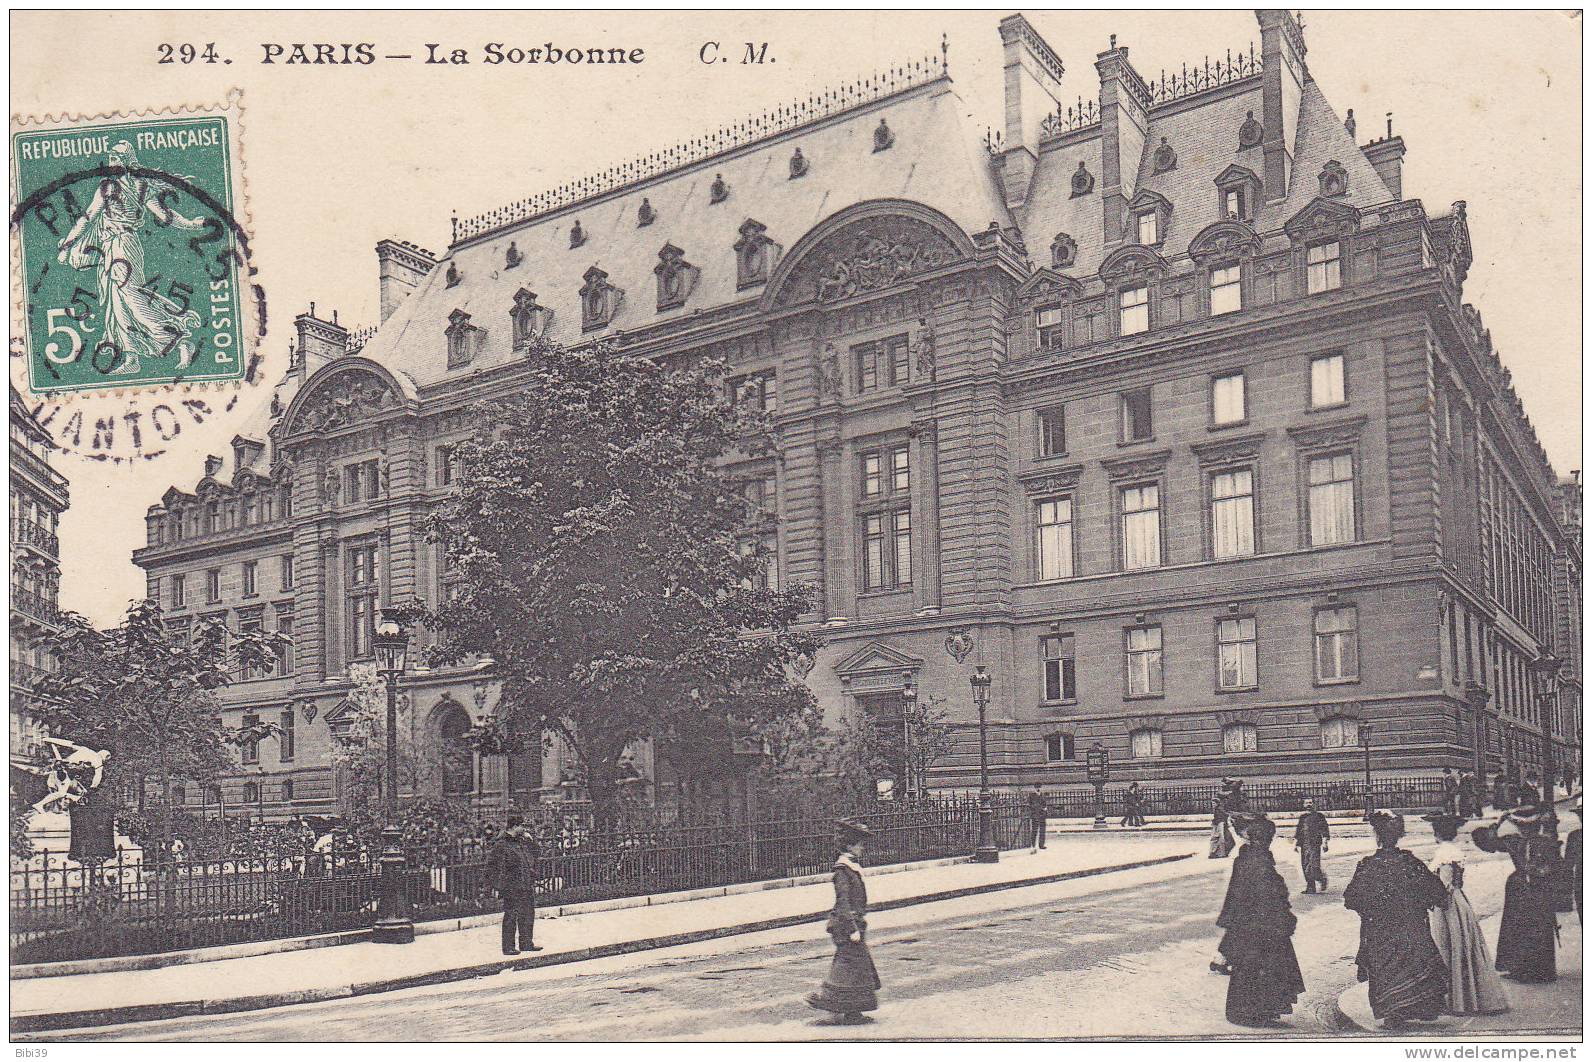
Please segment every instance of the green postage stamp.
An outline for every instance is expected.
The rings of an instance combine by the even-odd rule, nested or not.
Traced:
[[[36,397],[242,380],[252,376],[251,354],[264,331],[263,295],[252,281],[246,228],[242,222],[236,107],[218,107],[139,117],[15,123],[12,134],[12,234],[20,271],[13,273],[14,306],[21,316],[13,330],[13,356],[25,358],[25,372],[12,371],[17,385]]]

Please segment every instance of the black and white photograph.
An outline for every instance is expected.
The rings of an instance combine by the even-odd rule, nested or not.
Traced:
[[[1388,1057],[1573,1059],[1583,1037],[1582,12],[1577,10],[1107,10],[71,11],[10,11],[9,1037],[19,1058],[71,1058],[84,1042],[307,1046],[318,1058],[368,1043],[1051,1043],[1092,1060],[1171,1041],[1209,1057],[1294,1043]]]

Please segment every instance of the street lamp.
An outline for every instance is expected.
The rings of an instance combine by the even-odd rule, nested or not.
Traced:
[[[406,863],[399,820],[397,722],[397,684],[405,669],[409,636],[400,614],[384,608],[373,638],[378,670],[387,685],[384,801],[387,823],[382,832],[381,881],[377,918],[370,938],[375,943],[411,943],[414,938],[414,927],[409,915],[403,880]]]
[[[987,747],[987,715],[992,681],[984,665],[976,665],[974,675],[969,679],[978,713],[980,758],[979,831],[978,844],[974,854],[975,861],[985,863],[999,862],[999,851],[993,840],[993,810],[989,779]]]
[[[912,713],[917,701],[918,694],[912,671],[909,669],[902,672],[903,744],[902,796],[904,800],[912,796],[913,788],[913,778],[911,744]]]
[[[1371,740],[1372,724],[1363,721],[1358,724],[1358,741],[1363,751],[1364,761],[1365,803],[1366,808],[1365,815],[1368,822],[1374,809],[1372,790],[1371,767]]]
[[[1553,745],[1553,724],[1556,713],[1561,660],[1550,652],[1545,652],[1533,662],[1533,672],[1537,682],[1537,694],[1539,706],[1539,723],[1542,733],[1542,760],[1541,779],[1542,795],[1551,804],[1554,795],[1553,780],[1555,773],[1555,761]]]

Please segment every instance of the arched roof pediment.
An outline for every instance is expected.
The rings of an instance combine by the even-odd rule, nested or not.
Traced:
[[[826,303],[886,288],[920,274],[972,259],[974,248],[971,239],[954,221],[932,208],[908,200],[886,199],[859,203],[834,213],[803,235],[775,267],[761,299],[762,310],[812,303]]]
[[[1121,247],[1107,256],[1100,266],[1099,275],[1107,284],[1117,281],[1163,274],[1169,266],[1160,254],[1145,246],[1134,244]]]
[[[1019,287],[1017,294],[1019,299],[1030,301],[1043,301],[1055,298],[1074,298],[1083,293],[1083,286],[1080,282],[1049,267],[1041,267]]]
[[[357,356],[345,356],[332,362],[312,375],[299,390],[282,419],[285,436],[307,431],[331,431],[357,424],[361,419],[401,408],[414,410],[419,397],[413,383],[406,375],[393,373],[378,362]]]
[[[1229,257],[1233,258],[1251,255],[1259,250],[1261,242],[1253,227],[1243,221],[1230,218],[1214,222],[1203,229],[1190,241],[1188,253],[1195,261],[1203,263],[1215,258]]]

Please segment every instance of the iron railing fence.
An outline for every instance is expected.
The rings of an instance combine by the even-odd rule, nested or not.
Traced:
[[[352,844],[332,851],[157,863],[127,852],[88,869],[57,854],[44,854],[11,870],[10,929],[13,964],[159,952],[358,929],[373,924],[381,874],[380,847]],[[825,872],[835,857],[833,816],[600,832],[559,826],[543,834],[538,870],[543,904],[561,904],[688,890]],[[978,839],[978,805],[975,799],[951,797],[855,810],[875,833],[864,862],[871,866],[970,853]],[[499,910],[487,867],[489,842],[470,839],[407,849],[403,886],[416,922]],[[1024,805],[1020,797],[1006,796],[995,800],[995,838],[1003,849],[1021,844]]]
[[[1333,780],[1310,782],[1288,782],[1245,784],[1244,791],[1249,810],[1271,813],[1301,812],[1306,800],[1314,800],[1319,811],[1363,811],[1366,805],[1366,786],[1364,780]],[[1141,787],[1140,793],[1144,815],[1211,814],[1221,787],[1216,784]],[[1439,808],[1444,802],[1442,778],[1374,779],[1370,787],[1374,807],[1404,810]],[[1046,792],[1049,814],[1057,818],[1092,817],[1096,810],[1096,797],[1093,787]],[[1124,816],[1126,785],[1113,783],[1105,785],[1105,806],[1108,817]]]

